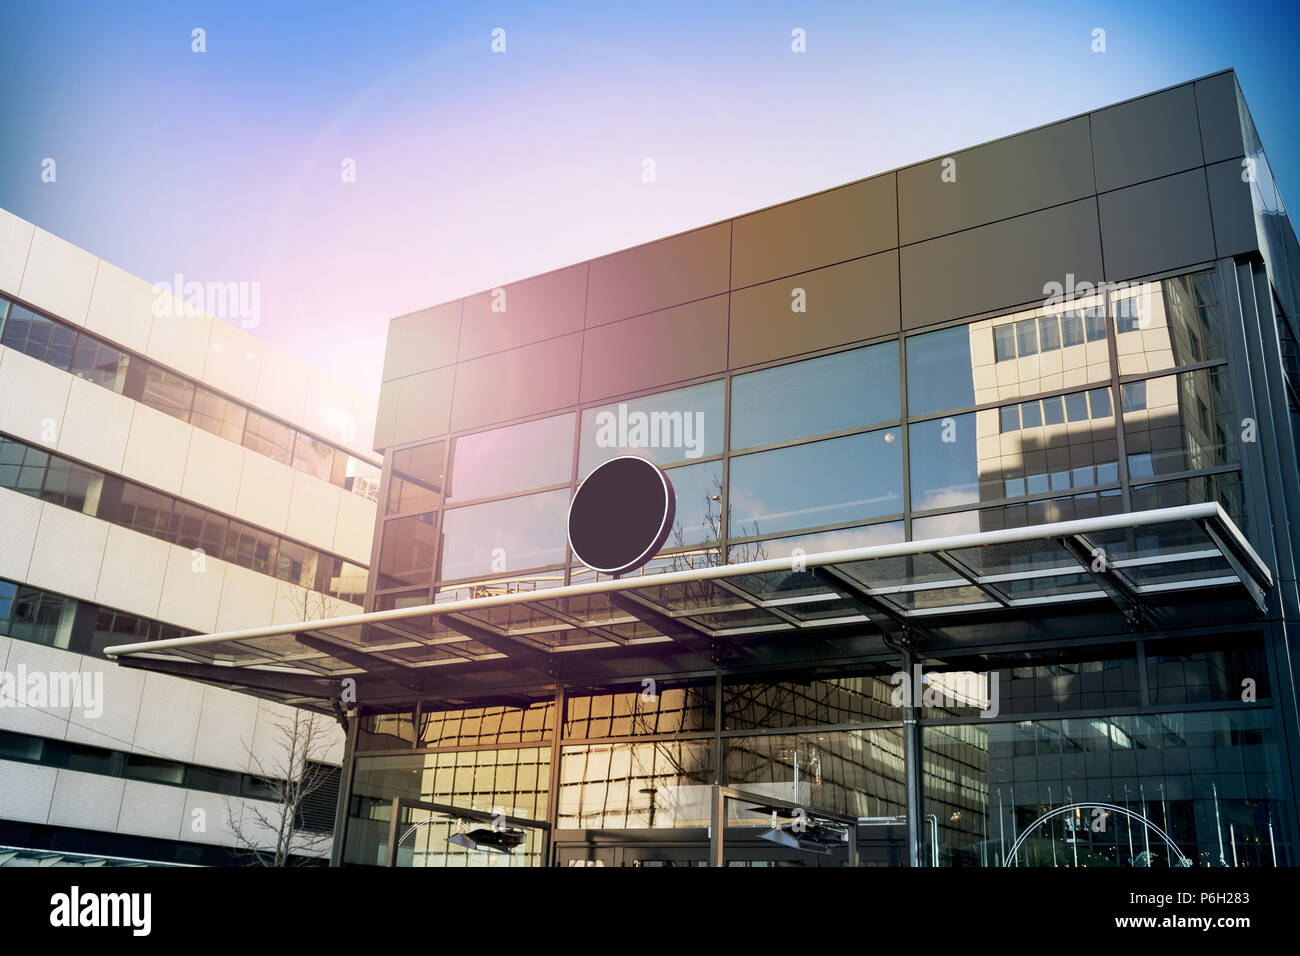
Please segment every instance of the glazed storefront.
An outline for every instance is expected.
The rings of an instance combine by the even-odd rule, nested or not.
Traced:
[[[231,684],[290,703],[318,707],[356,681],[334,858],[341,865],[456,866],[780,866],[909,865],[968,866],[1277,866],[1294,864],[1295,822],[1281,720],[1273,695],[1275,624],[1264,617],[1273,577],[1221,508],[1211,503],[922,541],[658,574],[115,649],[123,663]],[[722,787],[742,794],[718,804]]]

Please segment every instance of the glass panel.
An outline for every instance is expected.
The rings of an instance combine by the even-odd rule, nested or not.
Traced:
[[[566,695],[566,718],[564,732],[566,738],[598,738],[696,732],[712,732],[714,728],[714,689],[712,683],[682,686],[667,682],[649,681],[623,690],[604,692],[599,688],[573,688],[570,695]]]
[[[732,383],[732,450],[854,428],[900,417],[898,345],[895,341],[736,376]]]
[[[710,794],[716,771],[713,739],[626,744],[602,744],[564,748],[561,766],[557,827],[561,829],[586,828],[637,828],[707,826],[710,815]]]
[[[345,473],[342,483],[344,489],[372,501],[377,501],[378,497],[381,477],[380,469],[368,462],[347,454],[345,465]]]
[[[76,375],[120,394],[124,390],[129,359],[128,355],[111,346],[83,334],[78,335],[71,371]]]
[[[401,450],[393,453],[386,508],[386,514],[393,514],[427,510],[437,507],[441,502],[445,483],[444,472],[445,442],[440,441]]]
[[[1215,272],[1204,271],[1155,283],[1143,283],[1115,294],[1114,303],[1116,314],[1119,372],[1123,375],[1153,372],[1224,357],[1221,310]]]
[[[222,557],[226,560],[243,567],[270,575],[278,542],[276,536],[251,526],[231,520]]]
[[[554,700],[539,700],[526,707],[499,705],[462,709],[421,711],[415,746],[426,748],[474,745],[478,744],[536,742],[550,739],[554,728]]]
[[[1125,385],[1123,423],[1131,476],[1135,478],[1146,478],[1234,463],[1237,459],[1237,423],[1230,398],[1226,367],[1199,370]]]
[[[76,336],[75,329],[14,304],[0,336],[0,343],[46,363],[66,370],[70,367]]]
[[[1002,866],[1018,839],[1017,863],[1022,866],[1167,868],[1185,857],[1194,866],[1286,866],[1294,863],[1293,837],[1289,827],[1289,789],[1283,782],[1285,763],[1271,707],[1245,710],[959,724],[923,729],[925,814],[938,824],[940,866]],[[1176,848],[1168,846],[1159,831],[1169,834]],[[1120,806],[1122,813],[1098,805]]]
[[[1007,528],[1019,528],[1033,525],[1120,513],[1123,505],[1120,489],[1102,491],[941,515],[915,518],[912,523],[912,540],[976,533]]]
[[[446,494],[449,502],[493,497],[534,488],[569,482],[571,477],[574,417],[571,413],[546,419],[486,431],[454,439],[452,447],[452,471]]]
[[[169,539],[182,547],[190,549],[200,548],[207,554],[218,556],[222,554],[228,520],[224,517],[192,504],[176,501],[173,506]]]
[[[623,454],[633,454],[663,465],[679,461],[720,454],[723,448],[724,382],[718,381],[587,409],[582,414],[578,480],[589,474],[598,464]]]
[[[144,391],[140,400],[151,407],[184,421],[188,421],[195,394],[194,384],[178,375],[152,363],[147,363],[145,370]]]
[[[172,511],[174,500],[168,496],[134,484],[126,484],[123,489],[120,516],[120,524],[145,534],[165,540],[171,540]]]
[[[245,432],[243,438],[243,445],[251,450],[285,464],[290,462],[294,435],[293,430],[287,426],[250,409],[248,412]]]
[[[1136,485],[1131,489],[1132,510],[1145,510],[1212,501],[1218,502],[1233,521],[1244,532],[1248,529],[1249,516],[1245,512],[1241,477],[1239,472],[1227,472],[1153,484]]]
[[[902,512],[902,459],[898,428],[878,431],[736,457],[731,460],[729,506],[734,536],[750,536],[882,516]]]
[[[25,586],[15,586],[6,582],[7,599],[0,604],[0,611],[8,612],[0,615],[0,632],[16,639],[66,649],[70,642],[77,601]]]
[[[1057,304],[950,328],[909,336],[906,343],[908,362],[908,414],[912,417],[1109,380],[1110,364],[1100,297],[1094,296],[1071,302],[1068,310]]]
[[[971,349],[971,330],[964,325],[908,337],[906,341],[908,385],[908,413],[912,416],[975,405],[975,395]]]
[[[561,564],[565,560],[567,544],[566,524],[569,493],[567,488],[549,492],[449,510],[443,516],[443,550],[439,580],[447,580]]]
[[[409,584],[428,584],[436,561],[438,547],[437,514],[430,513],[401,518],[390,519],[384,522],[379,560],[379,586],[385,588]]]
[[[198,427],[238,444],[242,440],[247,412],[244,407],[231,401],[208,389],[199,387],[196,392],[190,421]]]
[[[334,446],[299,431],[295,438],[292,466],[327,482],[333,482],[335,451]]]
[[[272,573],[277,578],[308,588],[315,588],[317,581],[317,567],[321,557],[319,552],[312,548],[287,539],[281,539],[278,543],[275,563]]]
[[[665,543],[666,549],[718,541],[720,533],[723,492],[722,483],[722,463],[718,461],[673,468],[666,472],[673,487],[676,499],[676,510],[673,528]],[[733,531],[733,536],[741,532]]]
[[[739,789],[855,817],[895,817],[905,812],[905,786],[903,768],[903,741],[901,728],[797,734],[772,734],[724,739],[724,755],[727,783]],[[763,820],[750,814],[743,819],[758,826]]]
[[[760,681],[730,680],[724,683],[724,730],[741,730],[860,723],[878,720],[902,720],[902,711],[890,704],[894,684],[891,673],[876,675],[847,676],[823,679]]]
[[[1262,701],[1270,699],[1269,671],[1261,636],[1248,634],[1205,638],[1152,641],[1146,645],[1150,695],[1152,704],[1173,705],[1227,702]]]

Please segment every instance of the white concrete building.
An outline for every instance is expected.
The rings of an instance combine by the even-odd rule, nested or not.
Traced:
[[[222,319],[193,314],[155,295],[152,285],[0,209],[0,863],[49,851],[185,863],[238,862],[226,803],[242,818],[261,793],[256,772],[273,767],[280,743],[274,722],[290,710],[244,694],[112,664],[99,653],[108,643],[182,633],[218,631],[361,610],[375,520],[379,470],[371,452],[376,399],[309,366]],[[91,695],[102,673],[102,701],[41,698],[39,684],[81,674]],[[331,828],[335,793],[327,793],[309,826]],[[343,732],[330,720],[328,763],[341,759]]]

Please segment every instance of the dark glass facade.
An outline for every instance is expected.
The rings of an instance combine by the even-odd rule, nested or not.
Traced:
[[[1227,176],[1257,144],[1230,72],[956,155],[981,178],[978,197],[942,181],[937,160],[508,286],[521,311],[494,320],[491,346],[482,342],[483,295],[393,320],[376,443],[385,451],[382,518],[366,607],[378,610],[599,582],[566,550],[565,510],[577,486],[596,465],[618,454],[640,454],[666,469],[678,497],[677,525],[642,575],[1217,502],[1281,583],[1297,560],[1287,529],[1298,507],[1295,234],[1261,218],[1277,197]],[[1048,566],[1031,548],[968,549],[979,575],[1008,577],[1005,612],[983,622],[943,612],[962,596],[925,589],[951,576],[939,561],[908,561],[893,606],[928,612],[905,661],[868,621],[834,655],[815,645],[716,643],[711,657],[628,643],[596,656],[536,628],[528,647],[544,655],[461,678],[449,660],[408,704],[361,708],[351,740],[338,863],[383,864],[395,797],[515,819],[526,833],[524,852],[493,856],[454,843],[455,812],[399,808],[399,865],[700,865],[708,851],[709,793],[716,784],[858,820],[860,865],[1295,866],[1300,732],[1286,647],[1300,612],[1292,587],[1279,583],[1262,613],[1240,596],[1218,599],[1213,568],[1186,552],[1179,573],[1206,582],[1207,597],[1160,603],[1166,581],[1142,560],[1181,545],[1137,534],[1118,565],[1150,606],[1121,613],[1097,602],[1091,576]],[[842,850],[823,857],[761,841],[762,821],[731,814],[727,865],[842,865]],[[1146,110],[1164,110],[1203,148],[1179,155],[1137,157],[1119,141]],[[825,611],[794,588],[745,583],[803,621]],[[635,639],[635,612],[599,623]],[[501,622],[528,625],[526,602],[501,609]],[[747,612],[740,604],[712,619],[743,627]],[[411,353],[410,341],[438,341],[437,352]]]

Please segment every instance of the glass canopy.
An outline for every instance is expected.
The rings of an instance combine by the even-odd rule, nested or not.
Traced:
[[[513,666],[551,673],[558,658],[598,651],[645,657],[660,645],[700,652],[788,632],[793,640],[830,628],[858,627],[888,632],[937,626],[995,612],[1013,616],[1039,616],[1053,606],[1108,601],[1135,625],[1172,594],[1226,587],[1264,611],[1272,574],[1222,509],[1213,502],[1012,529],[661,573],[318,620],[108,647],[105,654],[129,665],[229,685],[297,704],[338,698],[341,678],[364,676],[425,693],[437,677],[491,665],[496,671]]]

